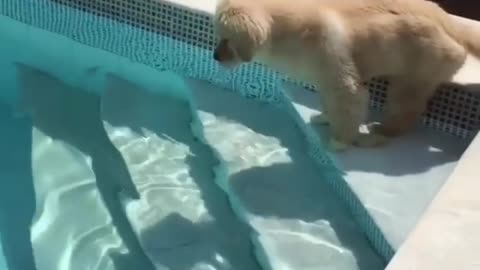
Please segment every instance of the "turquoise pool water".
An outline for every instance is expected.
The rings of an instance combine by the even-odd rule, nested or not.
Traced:
[[[171,72],[161,72],[98,49],[85,46],[63,37],[0,16],[0,75],[2,86],[0,105],[0,148],[5,154],[0,157],[0,223],[3,255],[0,259],[2,270],[38,270],[186,269],[296,269],[369,270],[382,269],[384,264],[358,228],[341,200],[320,177],[321,170],[308,154],[308,146],[293,119],[282,106],[242,98],[238,95]]]

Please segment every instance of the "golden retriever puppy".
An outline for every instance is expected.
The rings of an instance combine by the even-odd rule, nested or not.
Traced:
[[[212,56],[224,66],[232,66],[251,61],[258,61],[293,78],[311,83],[320,91],[327,117],[319,120],[330,123],[331,145],[336,149],[341,149],[353,144],[367,146],[372,146],[385,143],[389,137],[402,135],[411,129],[424,112],[427,102],[441,83],[449,81],[464,63],[468,52],[480,57],[480,35],[452,20],[448,14],[434,3],[422,0],[220,0],[213,22],[220,40]],[[367,118],[369,93],[363,83],[375,76],[387,76],[391,83],[386,104],[386,111],[382,123],[368,136],[360,136],[359,127]]]

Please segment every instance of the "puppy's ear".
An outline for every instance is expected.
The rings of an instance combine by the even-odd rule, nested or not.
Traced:
[[[220,12],[217,16],[217,29],[220,35],[228,38],[233,48],[237,53],[241,60],[245,62],[251,61],[254,56],[257,49],[268,40],[270,26],[270,22],[265,14],[257,10],[249,10],[244,8],[232,7]]]

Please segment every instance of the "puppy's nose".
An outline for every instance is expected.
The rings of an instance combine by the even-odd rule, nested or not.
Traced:
[[[215,50],[213,54],[213,56],[214,60],[219,61],[220,59],[219,60],[219,55],[218,50]]]

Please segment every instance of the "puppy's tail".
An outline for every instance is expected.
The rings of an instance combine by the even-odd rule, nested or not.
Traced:
[[[459,29],[457,32],[460,40],[459,41],[467,50],[468,51],[478,58],[480,58],[480,29],[479,29],[475,27],[462,25],[460,22],[454,22],[457,24],[457,28]]]
[[[450,36],[462,45],[467,51],[475,56],[475,57],[480,58],[480,27],[473,27],[461,21],[463,18],[454,18],[446,13],[441,15],[442,26],[448,34]]]

